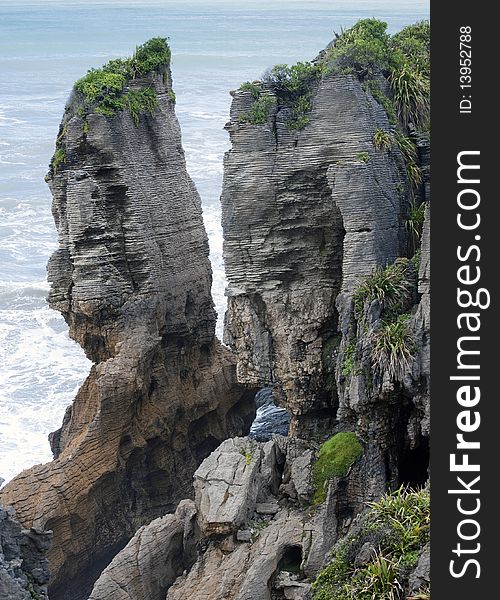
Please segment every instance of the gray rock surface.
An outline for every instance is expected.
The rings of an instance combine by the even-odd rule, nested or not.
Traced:
[[[189,500],[183,500],[179,505],[175,513],[156,519],[138,530],[132,539],[103,572],[94,586],[89,600],[164,600],[168,588],[183,571],[191,566],[189,558],[193,553],[196,540],[194,518],[196,514],[194,503]]]
[[[310,506],[313,448],[304,440],[274,436],[272,441],[262,444],[249,439],[227,440],[203,463],[195,475],[197,519],[205,538],[201,545],[202,551],[190,571],[179,578],[168,591],[167,600],[206,600],[269,600],[276,597],[303,600],[309,597],[311,579],[324,563],[326,545],[329,549],[336,538],[336,532],[329,521],[330,513],[326,511],[311,511]],[[296,492],[290,494],[288,489],[301,490],[301,499],[309,502],[308,510],[304,510]],[[230,515],[241,528],[234,534],[227,522]],[[248,456],[251,448],[253,464],[243,466],[244,453]],[[291,489],[282,485],[285,473]],[[326,540],[323,545],[316,543],[318,538]],[[219,470],[213,470],[216,464],[223,465]]]
[[[0,600],[31,600],[35,597],[39,600],[48,600],[47,589],[49,578],[49,567],[46,555],[52,539],[52,532],[43,532],[33,528],[28,530],[22,528],[16,519],[12,509],[6,509],[0,506]]]
[[[423,550],[421,554],[416,568],[410,577],[409,586],[411,594],[416,594],[420,590],[429,586],[430,582],[430,573],[431,569],[430,560],[430,544],[428,544]]]
[[[389,128],[386,114],[353,76],[331,74],[323,79],[313,94],[309,124],[302,131],[290,131],[286,126],[286,109],[271,113],[268,124],[258,126],[239,122],[239,117],[247,111],[252,96],[247,92],[235,92],[228,128],[233,146],[226,156],[222,198],[225,259],[229,296],[225,338],[238,355],[238,379],[245,383],[271,386],[278,398],[293,414],[292,433],[300,433],[323,426],[323,430],[331,430],[338,402],[324,365],[325,352],[340,341],[339,318],[335,302],[340,291],[351,292],[361,276],[369,275],[374,266],[390,262],[402,253],[404,242],[403,215],[407,200],[398,192],[398,186],[407,186],[403,160],[397,148],[383,153],[374,149],[372,139],[375,128]],[[365,151],[369,156],[367,163],[360,159]]]
[[[247,432],[254,415],[253,392],[236,384],[235,362],[230,352],[216,341],[207,236],[203,225],[200,199],[188,175],[172,98],[170,69],[167,64],[148,75],[137,77],[128,84],[134,89],[154,88],[159,103],[152,114],[140,112],[137,124],[127,108],[110,117],[91,111],[83,122],[81,95],[72,93],[60,129],[58,148],[65,158],[47,177],[53,196],[53,212],[59,236],[59,246],[49,262],[50,306],[61,312],[68,323],[71,337],[80,343],[93,363],[91,372],[65,416],[62,428],[51,437],[55,461],[26,470],[0,491],[2,502],[15,506],[19,521],[26,527],[51,528],[54,532],[54,543],[49,553],[52,576],[50,592],[52,600],[79,600],[87,597],[101,571],[142,525],[174,509],[179,500],[192,494],[192,475],[202,460],[227,437]]]
[[[200,525],[204,536],[217,535],[226,535],[233,532],[246,523],[249,516],[254,509],[259,490],[258,485],[259,481],[258,474],[261,462],[262,452],[260,444],[247,438],[236,438],[227,440],[201,464],[195,473],[194,478],[195,500],[199,514]]]

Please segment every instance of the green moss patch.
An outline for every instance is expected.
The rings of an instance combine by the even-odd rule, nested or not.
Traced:
[[[325,501],[327,493],[327,487],[328,481],[337,476],[342,476],[346,474],[349,468],[363,453],[363,449],[354,432],[340,432],[330,438],[321,446],[316,463],[313,468],[313,485],[315,490],[313,500],[313,504],[320,504]]]

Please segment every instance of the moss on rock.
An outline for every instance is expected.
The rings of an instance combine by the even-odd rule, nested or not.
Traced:
[[[336,434],[323,443],[319,451],[318,458],[313,468],[313,484],[315,491],[313,498],[313,504],[319,504],[325,501],[327,493],[327,485],[329,480],[336,476],[342,476],[346,474],[349,468],[363,453],[363,449],[354,432],[341,432]]]

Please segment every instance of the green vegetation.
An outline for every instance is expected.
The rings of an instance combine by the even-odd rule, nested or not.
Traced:
[[[377,19],[364,19],[338,35],[333,47],[324,52],[322,58],[315,62],[300,62],[294,65],[279,64],[264,75],[263,82],[245,82],[239,89],[251,93],[256,102],[262,97],[264,84],[274,93],[280,106],[292,109],[286,126],[291,130],[303,129],[309,122],[309,116],[312,106],[312,90],[315,83],[330,72],[355,74],[370,91],[373,97],[386,111],[390,123],[395,127],[399,124],[406,132],[412,123],[416,127],[427,128],[429,113],[429,61],[430,27],[426,20],[407,27],[392,37],[387,32],[387,24]],[[266,120],[245,115],[240,122],[262,124]],[[383,91],[380,83],[385,78],[387,91]]]
[[[356,157],[357,160],[365,163],[369,162],[370,159],[370,155],[366,152],[361,152],[357,154]]]
[[[346,348],[344,352],[344,359],[342,367],[342,376],[346,377],[350,376],[353,372],[355,368],[355,354],[356,346],[355,341],[351,341]]]
[[[325,61],[329,69],[338,72],[354,72],[359,78],[367,80],[373,96],[386,110],[390,122],[394,124],[396,114],[403,129],[407,130],[411,123],[418,128],[428,128],[430,98],[429,73],[430,26],[428,21],[422,21],[405,28],[392,37],[386,33],[387,24],[377,19],[364,19],[338,35],[334,46],[327,51]],[[392,96],[390,98],[381,90],[379,82],[373,78],[381,74],[388,78]]]
[[[353,27],[343,31],[337,37],[335,44],[327,53],[326,61],[335,69],[344,70],[349,69],[362,77],[373,74],[378,71],[389,69],[390,65],[389,47],[390,37],[386,32],[387,24],[379,20],[371,18],[358,21]]]
[[[415,199],[413,199],[410,204],[408,217],[405,223],[406,228],[410,236],[411,247],[414,253],[415,252],[420,242],[422,235],[425,216],[426,204]]]
[[[127,84],[138,77],[143,76],[160,68],[168,66],[171,56],[170,48],[165,38],[154,38],[137,48],[133,56],[127,59],[116,59],[110,61],[100,69],[92,69],[74,84],[74,89],[83,96],[84,105],[80,116],[84,117],[91,110],[110,117],[125,109],[129,109],[137,127],[140,112],[152,112],[157,105],[156,92],[152,87],[143,89],[125,91]]]
[[[407,26],[392,37],[391,44],[392,49],[398,58],[400,63],[406,62],[414,69],[419,71],[427,76],[430,74],[430,23],[426,19]]]
[[[257,125],[266,123],[271,108],[278,102],[287,106],[292,110],[286,124],[289,130],[299,130],[305,127],[309,122],[308,114],[312,108],[310,88],[311,84],[321,76],[321,65],[303,62],[290,66],[282,64],[277,65],[266,74],[263,79],[267,89],[263,87],[263,82],[245,82],[240,87],[241,91],[251,92],[254,102],[251,109],[247,114],[239,116],[239,122]]]
[[[419,188],[422,183],[422,172],[420,167],[418,164],[418,152],[416,144],[410,137],[397,132],[395,136],[395,140],[402,154],[405,161],[407,175],[408,179],[412,185],[413,192]]]
[[[363,453],[363,449],[354,432],[341,432],[333,436],[325,442],[324,442],[319,451],[318,458],[313,467],[313,484],[315,491],[313,499],[313,504],[320,504],[326,500],[328,481],[337,476],[342,476],[346,474],[349,468]]]
[[[414,283],[411,277],[411,268],[409,259],[400,258],[394,263],[389,265],[384,268],[380,267],[376,267],[372,273],[361,284],[354,293],[355,318],[359,320],[361,318],[366,303],[377,299],[381,304],[383,309],[391,313],[395,313],[399,312],[405,308],[413,289]]]
[[[146,111],[152,115],[158,104],[158,100],[154,88],[146,88],[138,90],[132,90],[128,92],[125,97],[128,108],[132,114],[135,126],[137,127],[139,123],[139,116],[140,112]]]
[[[240,115],[239,120],[240,123],[249,123],[253,125],[258,125],[265,124],[269,117],[269,113],[276,103],[275,97],[268,92],[263,92],[253,103],[249,113],[244,115]]]
[[[322,73],[321,65],[308,62],[300,62],[291,66],[284,64],[277,65],[264,76],[264,81],[272,85],[278,96],[289,96],[296,97],[308,92],[311,83],[318,79]]]
[[[176,102],[176,96],[175,92],[171,89],[170,88],[167,92],[167,94],[170,100],[174,103]]]
[[[400,121],[406,128],[410,123],[419,128],[423,128],[426,124],[429,118],[430,104],[430,82],[428,77],[419,71],[411,68],[408,64],[404,64],[399,68],[392,71],[389,80],[395,103]]]
[[[375,80],[368,80],[365,87],[369,90],[373,97],[383,108],[387,114],[388,120],[391,126],[397,127],[399,122],[396,110],[394,105],[392,101],[382,90],[379,81]]]
[[[244,449],[240,450],[241,455],[244,457],[245,461],[246,466],[250,465],[252,458],[252,452],[248,450],[242,450]]]
[[[262,89],[262,83],[260,82],[245,82],[239,87],[240,91],[246,91],[251,93],[254,99],[258,99],[261,93]]]
[[[402,600],[406,598],[405,591],[410,574],[417,564],[420,553],[429,540],[430,518],[430,498],[428,488],[416,491],[401,488],[395,492],[385,496],[378,502],[369,504],[370,510],[357,529],[352,532],[335,547],[332,561],[320,572],[313,585],[314,600]],[[372,557],[366,564],[359,566],[354,565],[356,557],[363,545],[368,542],[373,547]],[[415,598],[428,599],[428,590],[422,589]]]
[[[302,129],[310,122],[310,118],[308,114],[312,108],[310,95],[306,94],[298,97],[292,106],[292,116],[287,122],[287,128],[291,130],[298,130]]]
[[[421,261],[421,248],[418,248],[413,256],[410,260],[417,273],[419,272]]]
[[[382,308],[382,325],[374,334],[371,339],[371,356],[373,369],[380,374],[387,372],[392,380],[401,380],[417,350],[417,347],[409,326],[410,314],[405,313],[411,306],[416,284],[416,269],[415,262],[406,258],[399,258],[392,264],[384,268],[378,267],[363,281],[354,294],[354,316],[358,322],[362,319],[366,306],[374,300],[378,300]]]
[[[405,372],[409,367],[414,356],[417,350],[416,344],[409,327],[410,314],[404,314],[397,317],[395,320],[387,322],[382,325],[381,329],[376,332],[372,352],[372,360],[374,369],[380,373],[388,373],[391,380],[402,380]]]
[[[380,151],[384,151],[389,150],[392,146],[394,142],[394,137],[391,133],[384,130],[377,128],[373,135],[373,144],[376,149]]]
[[[56,148],[56,149],[51,161],[50,166],[52,173],[57,173],[59,166],[67,162],[67,156],[65,150],[61,148]]]
[[[89,124],[87,120],[84,120],[82,126],[82,131],[85,136],[88,134],[89,130]]]

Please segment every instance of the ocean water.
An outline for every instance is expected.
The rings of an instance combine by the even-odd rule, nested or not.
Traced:
[[[416,20],[428,17],[428,0],[309,0],[186,0],[126,1],[0,0],[0,477],[8,480],[25,468],[51,459],[47,434],[59,426],[66,406],[70,403],[91,367],[80,347],[70,340],[63,319],[46,305],[46,261],[58,242],[51,214],[51,196],[44,180],[66,99],[75,80],[111,58],[129,55],[136,45],[154,36],[169,36],[173,54],[173,78],[188,167],[202,197],[214,274],[213,294],[219,315],[218,334],[225,307],[219,198],[221,186],[223,153],[230,147],[224,125],[228,118],[230,101],[229,90],[237,88],[243,81],[259,77],[268,66],[313,58],[332,38],[334,33],[362,18],[377,17],[388,22],[391,33]]]

